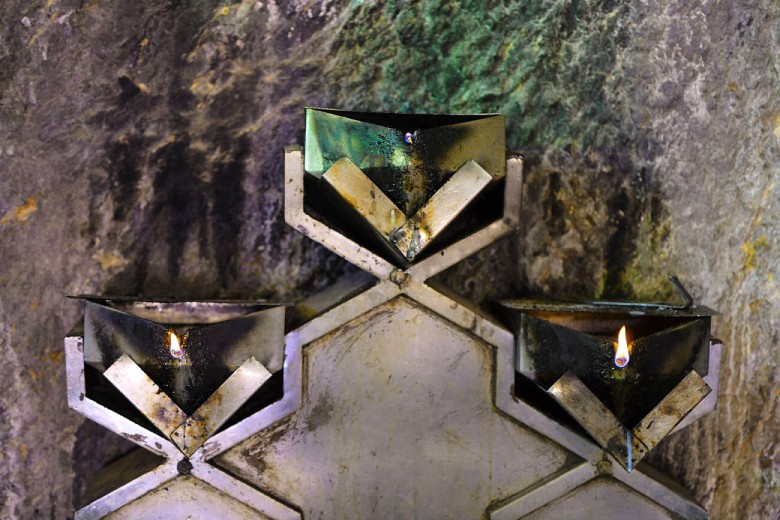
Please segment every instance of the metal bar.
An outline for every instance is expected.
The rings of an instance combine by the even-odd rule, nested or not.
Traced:
[[[377,279],[368,273],[358,270],[351,274],[340,278],[331,285],[295,304],[291,314],[297,322],[297,326],[319,316],[365,291],[377,283]]]
[[[86,399],[83,407],[80,411],[84,416],[138,445],[156,454],[169,458],[180,455],[178,448],[168,439],[154,433],[119,414],[91,400]]]
[[[467,162],[450,177],[445,183],[412,217],[392,231],[389,238],[407,259],[411,261],[469,205],[472,200],[492,181],[492,176],[472,160]]]
[[[671,433],[676,433],[701,418],[713,412],[716,408],[718,395],[723,344],[717,340],[710,341],[709,363],[708,374],[702,379],[712,391],[688,414],[676,426]]]
[[[478,251],[494,243],[499,239],[511,233],[514,229],[503,220],[499,220],[463,239],[445,248],[436,254],[427,257],[411,266],[408,270],[411,276],[421,282],[449,268]]]
[[[680,296],[683,300],[682,304],[661,303],[610,301],[589,301],[581,302],[587,305],[632,308],[654,308],[663,309],[686,310],[690,309],[693,305],[694,301],[692,297],[682,284],[677,276],[673,275],[669,275],[669,279],[674,286]]]
[[[679,307],[677,308],[687,309],[691,307],[694,303],[694,299],[686,289],[676,275],[669,275],[669,278],[677,290],[684,302],[684,306]]]
[[[298,336],[293,331],[286,336],[285,345],[284,372],[284,391],[282,399],[266,407],[236,424],[217,433],[206,441],[201,448],[195,452],[191,458],[193,465],[196,461],[212,459],[265,428],[299,409],[301,403],[302,387],[302,346],[297,340]]]
[[[339,194],[370,226],[384,235],[389,236],[391,232],[406,221],[406,216],[381,190],[370,178],[347,157],[343,157],[334,163],[323,175],[323,179],[336,190]]]
[[[216,323],[237,318],[252,313],[278,306],[284,306],[288,302],[251,301],[247,300],[212,300],[208,301],[188,300],[148,299],[133,297],[110,297],[88,294],[81,294],[66,297],[70,299],[84,300],[150,321],[183,325],[201,325]]]
[[[491,510],[489,514],[490,520],[514,520],[521,518],[546,505],[591,480],[598,475],[596,468],[589,462],[585,462],[560,474],[555,475],[512,497]]]
[[[104,372],[104,376],[157,428],[165,435],[169,436],[188,418],[177,404],[154,383],[149,377],[127,354],[124,354]]]
[[[617,472],[612,476],[634,490],[673,512],[688,520],[705,520],[709,518],[707,511],[689,497],[685,495],[685,491],[674,481],[650,467],[645,466],[641,469],[630,473],[626,472]]]
[[[401,293],[401,289],[393,283],[387,280],[382,280],[377,284],[349,300],[335,307],[326,313],[311,320],[288,334],[287,342],[291,333],[299,336],[301,343],[305,344],[330,332],[358,316],[387,301]]]
[[[469,331],[491,345],[502,345],[513,344],[514,339],[512,333],[487,317],[442,294],[428,285],[412,280],[403,292],[417,302],[448,320]]]
[[[573,372],[568,371],[551,386],[547,391],[597,442],[605,448],[616,439],[625,439],[625,429],[615,416],[586,386]]]
[[[256,509],[263,517],[275,520],[301,520],[301,514],[288,506],[234,478],[213,466],[203,462],[193,463],[192,475],[231,497]]]
[[[496,369],[494,397],[496,407],[541,434],[553,440],[578,456],[595,463],[597,459],[603,452],[592,440],[571,430],[523,401],[515,394],[515,358],[514,337],[506,344],[496,346],[495,371]]]
[[[68,382],[67,389],[67,395],[68,405],[75,410],[81,412],[83,408],[83,403],[86,399],[84,355],[83,352],[83,338],[80,336],[67,336],[65,340],[66,378]]]
[[[523,158],[519,156],[507,158],[507,168],[506,179],[504,189],[504,221],[513,228],[519,225],[522,205]]]
[[[250,357],[234,372],[227,379],[205,402],[173,432],[171,438],[187,456],[190,456],[250,398],[272,375],[263,364],[257,361],[254,357]]]
[[[137,478],[115,490],[105,495],[76,512],[75,520],[97,520],[117,510],[123,506],[139,498],[178,476],[175,460],[170,460],[157,468]]]
[[[486,247],[514,231],[519,221],[519,215],[522,191],[522,161],[516,158],[507,160],[507,171],[504,196],[505,202],[503,218],[445,248],[440,252],[423,259],[411,266],[408,271],[412,277],[422,282],[431,277],[445,270],[478,251]]]
[[[568,371],[549,388],[548,392],[597,442],[600,446],[609,452],[620,465],[630,473],[633,468],[649,451],[642,441],[622,424],[615,416],[587,387],[573,372]]]
[[[303,153],[300,148],[286,148],[285,153],[285,219],[288,224],[325,247],[362,269],[381,279],[387,278],[395,268],[393,264],[389,262],[305,213],[303,201],[304,192],[303,181],[304,170]]]
[[[711,390],[704,381],[694,370],[686,375],[684,379],[651,410],[633,430],[634,436],[640,438],[644,445],[651,450],[674,429],[677,424],[709,394]]]
[[[156,454],[166,457],[174,457],[179,453],[177,448],[167,439],[156,434],[115,412],[93,401],[86,395],[84,367],[83,336],[68,336],[65,341],[66,369],[68,384],[68,403],[71,408],[113,432]]]

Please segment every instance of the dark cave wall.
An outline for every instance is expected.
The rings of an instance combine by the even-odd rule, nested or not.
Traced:
[[[283,220],[282,146],[302,141],[304,105],[353,109],[444,112],[498,111],[506,114],[508,143],[527,157],[522,231],[450,270],[444,278],[453,286],[479,300],[533,292],[552,295],[654,299],[671,296],[665,275],[676,272],[699,301],[722,311],[714,332],[726,342],[718,412],[664,442],[652,460],[686,484],[717,518],[771,518],[780,515],[778,336],[780,328],[778,179],[780,7],[770,2],[601,2],[596,0],[535,2],[391,2],[38,1],[0,0],[0,352],[0,517],[70,517],[88,473],[128,445],[66,409],[62,339],[81,311],[65,294],[102,293],[154,296],[296,299],[326,286],[353,268],[287,227]]]

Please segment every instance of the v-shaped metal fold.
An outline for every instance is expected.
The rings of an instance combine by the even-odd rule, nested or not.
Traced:
[[[711,389],[695,371],[690,372],[633,429],[628,429],[617,418],[573,372],[568,371],[546,391],[591,435],[602,448],[607,451],[629,472],[664,438],[674,429],[676,425],[710,393]]]
[[[157,385],[129,355],[124,354],[103,373],[106,379],[110,382],[161,432],[168,437],[186,420],[187,416],[183,410]]]
[[[332,165],[322,177],[356,212],[361,218],[397,249],[410,262],[457,217],[484,189],[494,178],[478,164],[472,160],[467,162],[453,174],[415,214],[408,218],[370,178],[347,157],[343,157]]]
[[[189,417],[179,407],[128,355],[124,354],[105,371],[104,375],[154,426],[175,443],[184,454],[189,457],[239,409],[272,375],[263,364],[251,356],[221,384],[214,393]]]
[[[272,375],[263,364],[250,357],[234,372],[228,378],[203,404],[174,431],[171,438],[187,456],[190,456],[208,440]]]

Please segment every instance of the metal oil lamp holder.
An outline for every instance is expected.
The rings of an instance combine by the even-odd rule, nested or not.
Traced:
[[[75,516],[80,519],[102,518],[113,513],[119,518],[132,517],[138,512],[119,514],[114,512],[165,483],[172,489],[182,489],[181,501],[195,492],[216,499],[214,512],[265,511],[284,518],[284,506],[250,488],[207,462],[202,447],[206,441],[218,438],[222,429],[231,430],[231,423],[257,412],[255,401],[268,403],[283,400],[280,381],[284,352],[284,306],[262,302],[216,301],[149,301],[137,299],[84,296],[84,321],[69,334],[65,341],[69,404],[75,410],[142,447],[131,452],[100,471],[91,482],[85,497],[86,504]],[[165,500],[151,498],[144,514],[151,514],[166,507]],[[243,501],[226,500],[227,495],[247,495]],[[209,507],[195,508],[199,514],[208,514]],[[177,507],[179,513],[187,508]]]
[[[717,388],[720,363],[721,342],[710,338],[710,321],[714,312],[708,308],[695,306],[690,295],[675,276],[669,278],[683,300],[683,304],[591,301],[583,303],[518,300],[502,302],[516,330],[516,370],[552,397],[600,446],[606,450],[629,472],[663,439],[688,418],[687,424],[712,410],[714,402],[705,400],[712,390],[708,382]],[[631,362],[620,367],[614,359],[613,340],[621,323],[639,334],[632,346]]]
[[[495,114],[449,115],[367,114],[323,109],[306,109],[306,152],[303,163],[303,198],[305,213],[403,270],[493,221],[501,219],[503,211],[503,186],[507,173],[503,116]]]
[[[522,157],[506,153],[503,117],[495,114],[455,115],[377,114],[307,108],[305,145],[285,149],[285,222],[357,267],[361,271],[296,304],[285,319],[283,308],[256,303],[154,302],[87,297],[84,322],[65,339],[69,404],[72,408],[142,447],[98,474],[77,519],[128,519],[148,516],[293,519],[310,518],[560,518],[573,508],[605,518],[630,510],[642,518],[706,518],[706,511],[646,464],[635,465],[661,438],[715,409],[721,344],[709,338],[711,310],[693,306],[685,291],[683,306],[666,304],[503,302],[511,327],[474,303],[433,282],[433,277],[518,229],[522,188]],[[592,369],[608,361],[617,322],[625,323],[636,337],[632,362],[618,376]],[[519,381],[527,381],[548,400],[540,403]],[[631,390],[652,390],[648,396],[629,395]]]

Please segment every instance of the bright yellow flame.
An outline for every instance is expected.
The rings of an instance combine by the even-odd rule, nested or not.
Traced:
[[[626,328],[624,325],[620,330],[618,336],[618,341],[614,361],[615,365],[620,368],[624,368],[629,363],[630,355],[626,335]]]
[[[169,350],[171,355],[175,358],[180,359],[184,354],[184,350],[178,337],[176,333],[172,331],[169,331],[169,339],[170,345]]]

